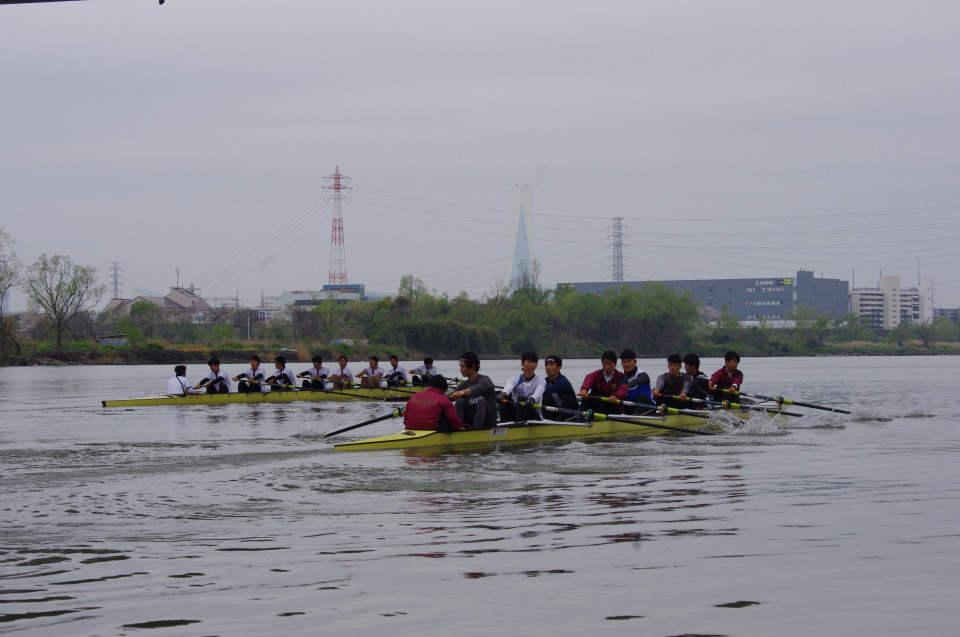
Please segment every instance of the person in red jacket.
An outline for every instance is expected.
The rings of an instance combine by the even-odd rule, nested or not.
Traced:
[[[709,388],[713,393],[714,399],[719,401],[728,400],[737,402],[736,395],[723,391],[729,389],[739,391],[743,381],[743,374],[738,369],[740,358],[736,351],[728,351],[725,355],[725,365],[711,376],[709,380]]]
[[[447,387],[447,380],[441,375],[431,376],[428,382],[428,388],[413,395],[408,399],[404,414],[404,427],[409,430],[434,430],[442,432],[460,431],[466,428],[458,416],[452,402],[445,394]]]
[[[616,369],[617,357],[615,352],[608,350],[601,355],[601,362],[602,368],[587,375],[582,384],[579,394],[582,407],[591,409],[599,413],[621,413],[621,405],[600,400],[599,397],[614,397],[620,400],[625,399],[629,388],[623,377],[623,373]]]

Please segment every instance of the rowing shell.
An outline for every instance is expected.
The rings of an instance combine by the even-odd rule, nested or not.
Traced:
[[[406,430],[394,434],[337,444],[333,449],[345,451],[457,446],[482,446],[503,441],[512,443],[537,442],[577,438],[589,438],[608,435],[659,435],[671,432],[664,429],[646,425],[645,423],[682,427],[690,429],[700,429],[709,423],[708,419],[680,414],[655,417],[631,416],[617,416],[618,421],[559,421],[549,420],[502,423],[493,428],[445,433],[427,430]],[[747,413],[737,413],[741,417],[748,417]]]
[[[398,402],[406,400],[416,390],[406,389],[357,387],[322,391],[306,389],[245,393],[193,394],[182,396],[156,396],[102,401],[103,407],[129,407],[171,405],[199,405],[307,401],[383,401]]]

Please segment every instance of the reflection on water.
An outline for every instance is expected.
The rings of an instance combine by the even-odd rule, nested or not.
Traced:
[[[742,423],[723,413],[711,419],[720,436],[616,437],[454,451],[334,452],[323,432],[385,414],[393,405],[352,403],[224,405],[207,408],[110,410],[97,407],[103,385],[136,396],[138,383],[165,377],[159,368],[42,370],[63,377],[70,393],[31,395],[29,407],[16,400],[35,380],[33,370],[0,370],[0,510],[0,633],[120,635],[153,628],[165,634],[316,634],[319,626],[331,634],[491,634],[529,634],[546,626],[563,635],[619,626],[650,634],[950,634],[953,622],[933,601],[956,584],[958,485],[955,466],[960,440],[953,418],[935,413],[955,371],[949,359],[922,360],[923,367],[941,365],[936,381],[911,394],[924,404],[897,402],[879,379],[910,372],[909,360],[833,361],[750,361],[758,379],[765,366],[798,396],[818,396],[821,402],[856,408],[852,417],[821,411],[782,421],[757,413]],[[362,437],[391,432],[398,424],[386,421],[357,432]],[[592,370],[593,361],[572,362],[568,375]]]

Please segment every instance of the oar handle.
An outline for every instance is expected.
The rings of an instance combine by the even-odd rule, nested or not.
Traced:
[[[562,408],[554,406],[538,404],[532,404],[531,406],[535,408],[557,413],[578,416],[587,421],[593,420],[596,414],[591,410],[581,411]],[[508,402],[506,399],[501,402]]]

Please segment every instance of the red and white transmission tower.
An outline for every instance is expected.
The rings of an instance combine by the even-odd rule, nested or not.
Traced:
[[[346,184],[351,178],[341,174],[337,165],[334,175],[324,177],[330,185],[323,186],[323,190],[332,191],[333,211],[330,260],[328,284],[347,284],[347,278],[342,213],[342,204],[345,198],[348,203],[350,198],[344,196],[344,193],[353,189]]]

